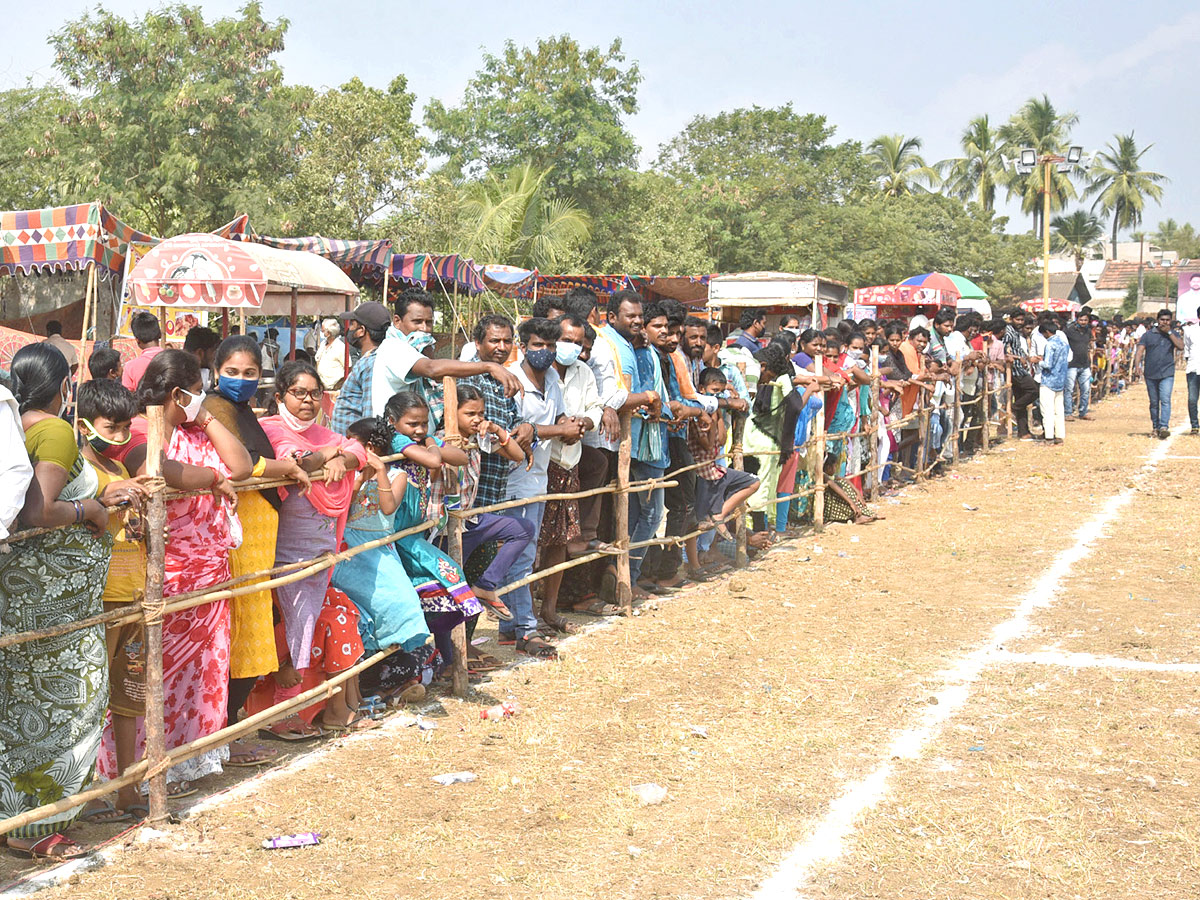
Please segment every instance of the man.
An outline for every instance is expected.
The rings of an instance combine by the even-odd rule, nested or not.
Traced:
[[[418,351],[409,340],[411,333],[432,333],[433,301],[425,291],[405,291],[397,301],[392,327],[376,351],[371,386],[370,414],[381,415],[388,400],[398,391],[417,388],[421,378],[431,379],[439,389],[445,376],[460,378],[486,374],[502,385],[505,396],[511,397],[521,389],[520,380],[501,364],[485,360],[482,351],[479,362],[428,358]],[[431,422],[430,431],[437,424]]]
[[[1192,435],[1200,434],[1200,416],[1198,416],[1198,401],[1200,401],[1200,322],[1189,320],[1183,327],[1185,370],[1188,392],[1188,410]]]
[[[571,444],[579,442],[585,427],[583,420],[568,416],[564,413],[562,387],[557,373],[553,368],[561,326],[544,318],[530,318],[518,328],[524,357],[510,368],[522,387],[518,402],[520,420],[532,428],[532,440],[527,464],[515,464],[507,476],[507,499],[527,499],[546,493],[552,438]],[[508,593],[504,601],[513,614],[513,620],[499,624],[501,643],[514,642],[517,652],[540,658],[551,659],[558,657],[555,648],[538,635],[531,592],[527,584]],[[505,579],[508,584],[528,577],[533,570],[537,549],[536,539],[528,544],[514,562]],[[502,511],[502,515],[525,520],[533,525],[536,534],[540,527],[545,504],[540,501]]]
[[[489,372],[464,379],[463,383],[476,387],[484,395],[485,417],[510,433],[528,457],[533,441],[532,425],[520,422],[517,402],[498,379]],[[514,330],[511,320],[502,315],[491,314],[483,317],[475,324],[472,334],[482,363],[493,363],[503,368],[512,353],[514,342]],[[482,457],[475,506],[482,507],[504,502],[507,498],[509,462],[497,453],[484,453]]]
[[[982,352],[973,348],[970,341],[976,326],[973,318],[965,314],[956,318],[953,331],[944,338],[944,345],[949,356],[960,366],[962,395],[960,401],[962,420],[958,423],[960,448],[968,454],[974,452],[981,440],[982,402],[981,374],[979,366],[983,356]]]
[[[945,447],[945,439],[950,429],[950,414],[954,407],[956,391],[955,381],[962,368],[961,357],[956,359],[947,346],[947,340],[954,331],[956,312],[948,307],[942,307],[935,315],[930,333],[926,354],[932,358],[938,383],[935,387],[929,431],[930,448],[934,455],[941,453]]]
[[[139,354],[125,365],[121,379],[122,384],[128,389],[135,392],[152,358],[163,350],[160,345],[161,331],[157,315],[140,310],[131,317],[130,328],[139,350]]]
[[[204,390],[211,391],[215,380],[212,375],[212,362],[215,351],[221,340],[216,332],[206,327],[198,326],[190,329],[184,339],[183,350],[196,358],[200,366],[202,383]]]
[[[1018,307],[1009,312],[1008,317],[1009,324],[1005,331],[1003,341],[1006,359],[1010,367],[1012,386],[1012,408],[1017,427],[1018,440],[1033,441],[1029,424],[1029,407],[1039,397],[1039,387],[1032,374],[1029,361],[1029,349],[1024,333],[1026,325],[1026,313]]]
[[[65,339],[62,334],[62,323],[56,320],[49,320],[45,327],[47,337],[45,343],[53,346],[60,351],[69,364],[72,376],[77,372],[79,364],[78,354],[75,345]]]
[[[381,302],[370,301],[359,304],[354,310],[339,314],[347,342],[360,351],[360,357],[345,380],[338,395],[331,418],[330,428],[344,436],[352,423],[370,415],[369,398],[375,362],[375,352],[384,340],[391,321],[391,316]]]
[[[1189,279],[1189,289],[1179,294],[1176,306],[1176,317],[1182,324],[1187,324],[1200,318],[1200,273],[1192,273]]]
[[[1064,397],[1065,409],[1065,420],[1070,421],[1075,419],[1074,393],[1077,385],[1079,390],[1079,410],[1078,419],[1087,421],[1093,418],[1088,415],[1089,409],[1092,377],[1091,362],[1093,344],[1091,308],[1083,307],[1064,330],[1064,335],[1070,347],[1071,351]]]
[[[1044,350],[1038,359],[1038,364],[1041,375],[1039,393],[1045,441],[1057,445],[1063,444],[1065,435],[1065,409],[1063,393],[1066,386],[1071,351],[1069,343],[1065,336],[1058,328],[1058,321],[1054,313],[1046,312],[1039,317],[1038,328],[1045,340]]]
[[[531,313],[532,317],[537,318],[556,319],[566,312],[564,299],[557,296],[543,294],[534,304]]]
[[[762,309],[747,309],[742,313],[739,322],[740,333],[731,341],[731,346],[742,348],[751,354],[757,353],[763,347],[761,339],[766,329],[766,312]]]
[[[1147,331],[1138,342],[1135,354],[1133,369],[1142,371],[1149,400],[1152,431],[1160,440],[1169,437],[1169,426],[1171,410],[1171,393],[1173,388],[1176,350],[1184,350],[1183,338],[1172,328],[1173,312],[1165,307],[1157,315],[1155,328]]]
[[[322,386],[329,391],[338,390],[346,374],[345,364],[348,346],[341,336],[341,327],[338,320],[330,318],[321,323],[321,340],[315,352],[315,363]]]

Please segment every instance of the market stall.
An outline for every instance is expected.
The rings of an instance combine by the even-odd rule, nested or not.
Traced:
[[[711,276],[708,281],[707,306],[714,320],[727,323],[736,323],[745,308],[762,308],[767,312],[769,329],[775,329],[784,315],[795,315],[815,327],[827,327],[842,319],[849,297],[847,284],[818,276],[776,272],[747,272],[734,274]]]
[[[952,291],[903,285],[878,285],[855,289],[854,303],[847,311],[848,315],[857,321],[868,318],[883,321],[894,319],[906,320],[918,314],[932,318],[941,307],[955,308],[959,296]]]

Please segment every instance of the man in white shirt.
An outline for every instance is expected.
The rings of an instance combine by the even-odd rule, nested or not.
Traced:
[[[1200,319],[1200,273],[1192,273],[1189,278],[1189,289],[1179,294],[1176,306],[1176,318],[1183,324]]]
[[[522,390],[517,400],[520,420],[533,426],[531,453],[525,463],[515,463],[510,470],[507,485],[508,500],[526,499],[546,493],[552,438],[568,443],[578,443],[584,431],[584,421],[565,415],[562,387],[558,374],[553,368],[562,327],[544,318],[531,318],[520,324],[518,332],[524,356],[521,362],[509,367],[508,372],[517,378]],[[501,641],[514,640],[517,652],[541,658],[557,658],[555,648],[538,636],[531,592],[527,585],[507,593],[504,601],[513,614],[513,621],[500,623]],[[537,548],[537,540],[530,542],[514,562],[505,579],[505,584],[511,584],[532,574]],[[503,515],[524,519],[534,524],[535,534],[539,533],[545,502],[540,501],[502,511]]]
[[[12,393],[0,382],[0,447],[3,451],[0,455],[0,541],[8,537],[24,505],[26,493],[33,476],[33,467],[25,447],[25,438],[21,422],[18,402]]]
[[[466,362],[454,360],[428,358],[416,350],[409,342],[407,336],[410,331],[432,331],[433,300],[425,291],[405,291],[397,301],[392,327],[376,352],[370,394],[371,415],[381,415],[388,400],[399,391],[411,388],[413,382],[420,378],[439,379],[447,376],[458,378],[488,373],[503,385],[507,396],[512,396],[522,389],[520,382],[514,374],[502,366],[491,362]]]
[[[1200,434],[1200,417],[1198,417],[1198,401],[1200,401],[1200,324],[1194,320],[1183,325],[1185,371],[1188,393],[1188,409],[1192,435]]]
[[[322,338],[315,352],[315,363],[319,378],[324,388],[330,392],[339,389],[346,376],[347,345],[341,336],[341,326],[337,320],[330,318],[323,321],[321,325]]]

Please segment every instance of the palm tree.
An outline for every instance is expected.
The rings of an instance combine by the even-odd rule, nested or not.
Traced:
[[[1077,273],[1082,267],[1082,263],[1090,251],[1103,237],[1103,226],[1095,216],[1081,209],[1073,212],[1068,215],[1055,217],[1051,222],[1052,233],[1052,242],[1057,249],[1069,251],[1074,257]]]
[[[919,152],[922,143],[919,137],[906,138],[902,135],[882,135],[871,142],[865,155],[868,164],[874,173],[882,194],[893,197],[926,191],[925,185],[934,185],[937,181],[937,172],[926,163]]]
[[[1171,217],[1160,223],[1156,231],[1151,234],[1151,238],[1155,244],[1164,249],[1173,249],[1180,237],[1181,232],[1179,224]]]
[[[1103,213],[1112,215],[1111,241],[1113,255],[1115,259],[1118,229],[1138,226],[1142,221],[1146,198],[1161,202],[1163,191],[1161,183],[1167,180],[1164,175],[1141,169],[1141,158],[1153,145],[1148,145],[1139,152],[1132,132],[1126,135],[1115,135],[1116,145],[1110,142],[1105,149],[1097,154],[1089,173],[1091,181],[1083,197],[1096,196],[1092,209],[1100,209]]]
[[[972,119],[959,140],[964,156],[941,161],[937,165],[947,192],[965,201],[974,199],[984,210],[991,212],[994,208],[997,184],[1004,176],[1002,153],[1005,147],[998,130],[990,127],[989,117],[985,114]]]
[[[590,238],[591,227],[589,217],[568,199],[552,197],[544,183],[551,170],[537,172],[527,164],[502,176],[490,174],[487,179],[468,188],[463,204],[464,213],[471,226],[464,250],[476,258],[547,271],[560,271],[560,266]]]
[[[1069,141],[1070,131],[1079,121],[1075,113],[1059,113],[1046,94],[1041,99],[1031,98],[998,130],[1002,140],[1015,151],[1024,148],[1033,148],[1039,157],[1046,155],[1064,155]],[[1023,213],[1031,214],[1034,234],[1042,236],[1044,224],[1042,220],[1044,179],[1042,167],[1038,166],[1032,174],[1006,173],[1005,182],[1008,197],[1020,196]],[[1056,167],[1051,170],[1051,210],[1064,208],[1068,200],[1076,198],[1077,192],[1068,172],[1057,172]]]

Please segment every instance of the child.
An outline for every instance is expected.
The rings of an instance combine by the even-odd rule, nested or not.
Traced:
[[[732,537],[724,523],[758,488],[760,480],[748,473],[718,465],[717,460],[723,452],[726,434],[723,418],[719,411],[690,420],[688,437],[689,448],[696,463],[707,463],[698,468],[696,510],[699,526],[705,530],[715,530],[722,539],[731,541]],[[700,391],[710,396],[718,396],[727,389],[727,377],[718,369],[710,367],[701,371],[699,378]]]
[[[524,462],[525,455],[518,443],[499,425],[486,419],[484,397],[478,389],[470,385],[459,385],[457,390],[459,442],[466,455],[467,463],[458,468],[460,508],[466,510],[474,506],[481,467],[482,453],[495,453],[514,463]],[[521,552],[534,540],[535,530],[532,523],[523,519],[484,513],[465,519],[462,541],[464,563],[484,544],[501,542],[492,559],[471,586],[477,597],[485,599],[492,596]],[[499,660],[479,653],[469,643],[476,621],[474,617],[467,622],[468,652],[477,654],[467,662],[472,671],[483,671],[499,666]]]
[[[839,459],[836,454],[828,453],[824,461],[825,482],[824,503],[824,519],[825,523],[842,522],[852,522],[856,524],[866,524],[885,518],[876,513],[867,505],[851,482],[836,474],[839,467]]]
[[[145,588],[146,570],[142,512],[147,476],[130,479],[126,468],[107,454],[129,442],[131,421],[138,412],[134,395],[117,380],[105,378],[85,382],[78,391],[79,429],[84,439],[81,455],[96,470],[102,492],[107,484],[116,499],[130,502],[127,510],[109,516],[109,530],[113,537],[113,548],[102,600],[106,610],[136,602]],[[105,734],[105,742],[115,753],[115,776],[125,771],[136,759],[137,717],[144,715],[146,653],[143,624],[139,621],[105,627],[109,672],[109,707],[112,729]],[[141,819],[149,810],[140,801],[136,784],[119,789],[116,807],[105,804],[88,810],[83,817],[94,824],[128,821],[137,813]]]
[[[398,467],[408,479],[402,496],[384,493],[378,498],[384,514],[394,514],[394,526],[397,531],[440,517],[441,469],[444,461],[464,467],[468,462],[466,454],[457,448],[448,447],[428,435],[429,409],[423,398],[412,392],[396,393],[385,405],[385,418],[394,431],[390,451],[404,456]],[[414,534],[397,541],[394,546],[420,597],[426,620],[444,665],[449,665],[453,658],[453,645],[449,635],[453,628],[483,610],[480,599],[497,618],[510,619],[512,614],[494,593],[485,590],[479,600],[468,584],[461,568],[448,556],[433,546],[423,534]]]

